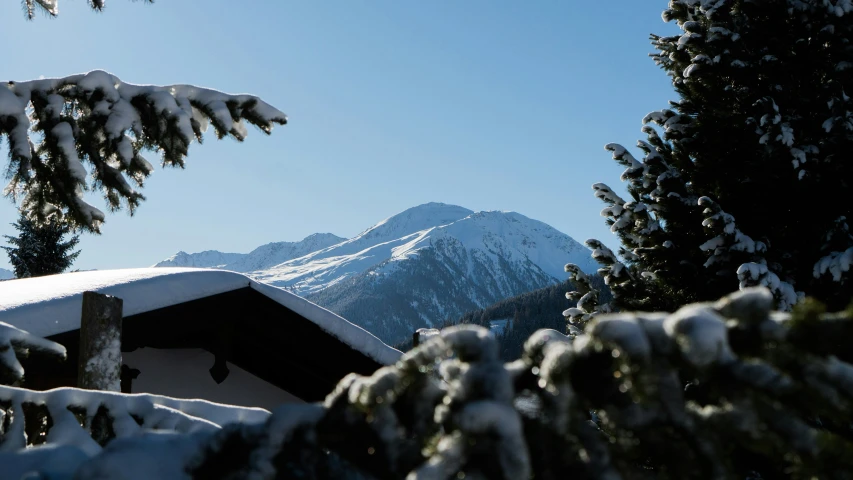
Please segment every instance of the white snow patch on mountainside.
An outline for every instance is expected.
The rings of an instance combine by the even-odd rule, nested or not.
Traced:
[[[265,245],[248,254],[225,254],[218,252],[205,252],[191,255],[180,253],[155,266],[185,266],[183,262],[196,261],[190,266],[201,267],[207,266],[243,272],[262,282],[284,287],[300,295],[310,295],[357,275],[368,272],[379,275],[392,271],[401,262],[415,257],[421,250],[432,247],[436,243],[460,243],[470,254],[494,264],[504,261],[520,265],[533,265],[556,281],[565,279],[564,264],[576,262],[584,271],[593,272],[598,268],[588,249],[568,236],[543,223],[513,212],[475,212],[458,206],[436,203],[428,203],[407,210],[380,222],[351,239],[343,240],[330,234],[315,234],[300,242]],[[284,254],[258,253],[271,251],[273,245],[301,246],[280,249]],[[298,250],[310,250],[301,255],[294,254]]]

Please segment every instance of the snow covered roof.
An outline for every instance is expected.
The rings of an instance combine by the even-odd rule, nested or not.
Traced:
[[[123,298],[123,313],[125,317],[243,288],[251,288],[312,322],[345,344],[384,365],[394,364],[402,353],[385,344],[375,336],[332,312],[282,289],[256,282],[241,274],[222,270],[183,268],[140,268],[130,269],[80,272],[0,282],[0,320],[36,335],[44,337],[79,329],[82,306],[82,292],[94,291]]]

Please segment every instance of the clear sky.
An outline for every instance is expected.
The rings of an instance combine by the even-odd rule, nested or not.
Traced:
[[[617,189],[621,169],[601,147],[613,141],[632,147],[641,136],[641,117],[675,98],[668,78],[650,59],[649,33],[670,34],[676,29],[660,20],[666,1],[492,0],[351,0],[291,1],[161,0],[152,5],[124,0],[109,0],[104,14],[91,13],[83,0],[60,0],[60,17],[25,21],[18,2],[0,2],[0,71],[5,79],[18,81],[104,69],[131,83],[161,84],[190,83],[234,93],[254,93],[288,114],[290,123],[267,136],[254,129],[244,143],[207,136],[204,145],[192,145],[185,170],[157,168],[142,191],[148,198],[131,219],[125,212],[109,215],[100,236],[83,234],[75,269],[148,266],[181,250],[194,252],[211,249],[244,253],[267,242],[298,240],[317,231],[351,237],[380,220],[415,205],[432,201],[456,204],[475,210],[510,210],[547,223],[581,241],[591,237],[617,245],[598,213],[603,206],[592,194],[591,184],[602,181]],[[17,211],[9,199],[0,201],[0,234],[12,234]],[[8,268],[8,259],[2,254],[0,266]]]

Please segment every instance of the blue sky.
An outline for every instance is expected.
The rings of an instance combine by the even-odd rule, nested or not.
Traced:
[[[0,2],[0,44],[5,45],[0,69],[5,79],[18,81],[104,69],[131,83],[161,84],[190,83],[234,93],[254,93],[288,114],[290,123],[268,137],[255,129],[243,144],[209,136],[203,145],[192,145],[185,170],[157,168],[142,192],[149,198],[131,219],[125,212],[109,215],[100,236],[83,234],[77,269],[148,266],[180,250],[192,252],[210,249],[243,252],[270,241],[297,240],[317,231],[348,237],[405,208],[432,201],[456,204],[475,210],[512,210],[547,223],[581,241],[594,236],[615,247],[616,243],[599,214],[602,204],[592,196],[591,184],[602,181],[617,189],[621,169],[601,147],[610,141],[632,146],[640,137],[641,117],[675,98],[668,77],[649,59],[648,33],[671,34],[676,27],[662,23],[660,13],[667,2],[544,0],[534,2],[479,0],[396,0],[256,1],[243,8],[224,0],[167,0],[150,5],[122,0],[109,0],[104,14],[91,13],[82,0],[61,0],[59,18],[25,21],[18,2]],[[17,212],[9,200],[0,201],[0,234],[12,234]],[[9,268],[4,254],[0,266]]]

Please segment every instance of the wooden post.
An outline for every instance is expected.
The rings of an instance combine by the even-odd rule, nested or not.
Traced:
[[[116,297],[87,291],[83,293],[82,311],[80,333],[80,351],[78,361],[78,388],[121,392],[121,341],[123,300]]]

